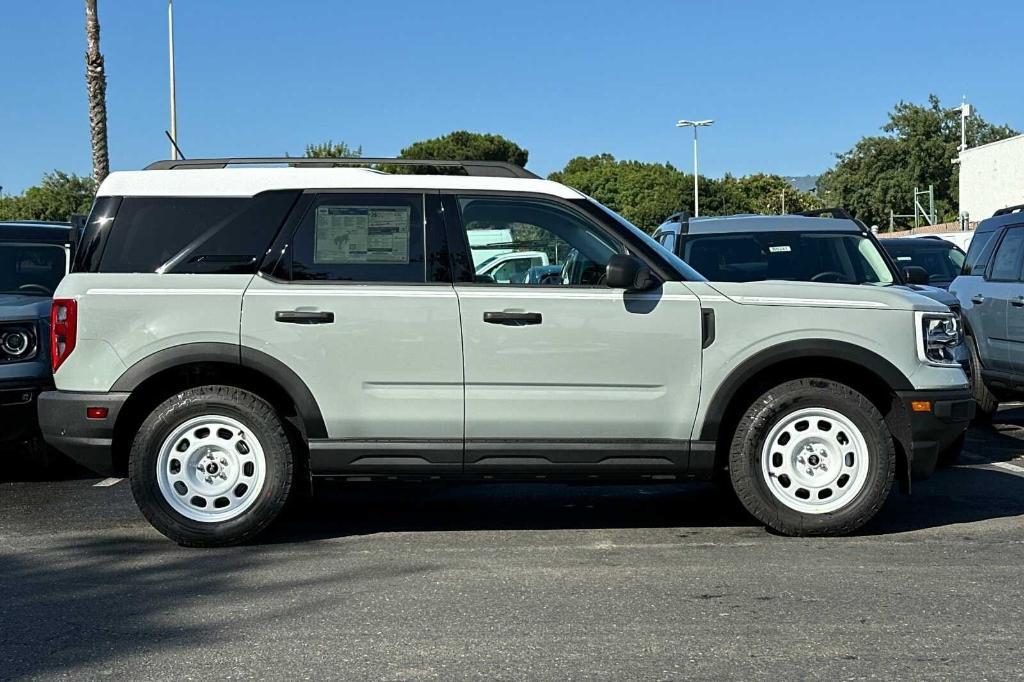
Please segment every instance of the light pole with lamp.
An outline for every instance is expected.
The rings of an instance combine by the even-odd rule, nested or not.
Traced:
[[[677,121],[676,128],[689,127],[693,127],[694,137],[693,141],[694,163],[694,217],[699,217],[698,167],[698,138],[697,131],[699,127],[705,127],[713,125],[713,120],[684,120]]]

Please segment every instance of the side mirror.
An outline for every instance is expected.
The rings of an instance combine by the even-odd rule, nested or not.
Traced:
[[[656,279],[648,266],[635,256],[622,254],[615,254],[609,261],[606,267],[606,283],[608,287],[636,291],[645,291],[656,285]]]
[[[911,265],[903,267],[903,274],[904,278],[908,283],[918,285],[926,285],[930,283],[929,275],[926,269],[920,266],[915,266]]]

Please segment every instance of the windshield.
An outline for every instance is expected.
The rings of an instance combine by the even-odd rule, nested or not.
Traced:
[[[921,266],[928,272],[930,281],[935,282],[945,282],[950,281],[960,274],[965,258],[964,253],[951,244],[941,243],[937,240],[925,239],[900,239],[896,240],[886,240],[882,243],[899,267],[910,266]]]
[[[883,256],[873,242],[864,235],[846,232],[757,231],[740,233],[692,235],[681,236],[683,246],[681,250],[683,259],[710,281],[743,282],[766,280],[808,281],[851,284],[892,285],[894,278]]]
[[[57,286],[66,273],[67,259],[65,249],[60,245],[10,242],[6,243],[0,242],[0,293],[25,295],[52,296]]]
[[[665,260],[669,261],[687,280],[702,281],[705,277],[665,247],[652,237],[616,212],[590,197],[586,197],[589,201],[614,219],[649,247],[659,252]]]

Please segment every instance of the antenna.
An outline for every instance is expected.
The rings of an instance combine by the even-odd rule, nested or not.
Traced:
[[[165,129],[165,134],[170,141],[177,153],[178,157],[183,160],[187,159],[177,144],[175,140],[169,132]]]

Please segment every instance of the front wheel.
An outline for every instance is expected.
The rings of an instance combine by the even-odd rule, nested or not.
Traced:
[[[139,508],[155,528],[169,538],[185,546],[221,546],[247,541],[266,528],[282,512],[291,490],[293,474],[292,450],[280,419],[269,403],[252,393],[232,386],[203,386],[181,392],[157,406],[141,426],[133,444],[128,465],[132,491]]]
[[[966,340],[970,354],[970,361],[969,374],[971,389],[976,402],[976,408],[974,421],[981,424],[987,424],[991,422],[999,406],[999,402],[985,384],[981,371],[982,366],[976,340],[969,335]]]
[[[852,532],[870,520],[880,510],[892,486],[895,470],[895,455],[892,437],[880,412],[868,399],[848,386],[831,380],[811,378],[786,382],[764,393],[747,408],[737,427],[730,447],[730,477],[738,499],[753,516],[773,529],[787,535],[839,535]]]

